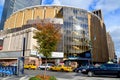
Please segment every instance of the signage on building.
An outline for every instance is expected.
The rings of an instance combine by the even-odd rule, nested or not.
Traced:
[[[62,52],[52,52],[52,58],[63,58],[64,57],[64,53]]]
[[[85,53],[85,57],[88,58],[92,57],[91,56],[91,53],[87,53],[89,52]]]
[[[33,55],[37,55],[37,51],[33,50],[32,50],[30,54]]]
[[[64,53],[62,52],[52,52],[51,54],[51,58],[63,58],[64,57]],[[40,54],[39,55],[37,51],[31,51],[30,55],[31,54],[32,55],[39,56],[43,58],[44,56],[42,53]]]

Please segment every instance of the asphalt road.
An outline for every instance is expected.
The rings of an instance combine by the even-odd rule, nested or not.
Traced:
[[[120,80],[120,78],[116,78],[115,76],[100,76],[90,77],[86,77],[88,76],[80,73],[68,72],[59,72],[51,71],[47,71],[46,74],[49,75],[57,77],[58,80]],[[25,70],[25,74],[21,77],[15,76],[1,77],[0,76],[0,80],[28,80],[29,78],[39,74],[44,74],[44,70]]]

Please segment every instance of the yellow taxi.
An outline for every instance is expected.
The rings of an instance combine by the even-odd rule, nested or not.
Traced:
[[[24,69],[29,69],[29,65],[28,64],[24,64]]]
[[[63,65],[59,65],[55,66],[53,66],[49,69],[51,70],[56,71],[65,71],[69,72],[73,71],[72,67]]]
[[[33,70],[37,69],[36,65],[34,64],[25,64],[24,67],[24,69],[35,69]]]

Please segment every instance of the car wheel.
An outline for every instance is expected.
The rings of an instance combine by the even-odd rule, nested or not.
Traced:
[[[89,77],[92,77],[93,76],[93,72],[89,71],[88,74]]]
[[[46,68],[46,70],[49,70],[49,68]]]
[[[53,71],[51,67],[49,70],[52,71]]]
[[[118,73],[117,77],[119,78],[120,77],[120,73]]]
[[[61,68],[61,72],[64,72],[63,68],[62,70]]]
[[[81,71],[82,70],[78,70],[77,73],[80,73]]]
[[[37,69],[40,70],[39,66]]]
[[[41,70],[40,66],[38,69]]]

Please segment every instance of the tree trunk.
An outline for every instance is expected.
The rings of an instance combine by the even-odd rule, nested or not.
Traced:
[[[47,56],[45,60],[45,65],[44,76],[44,80],[45,80],[46,76],[46,74],[47,66],[46,68],[47,62]]]

